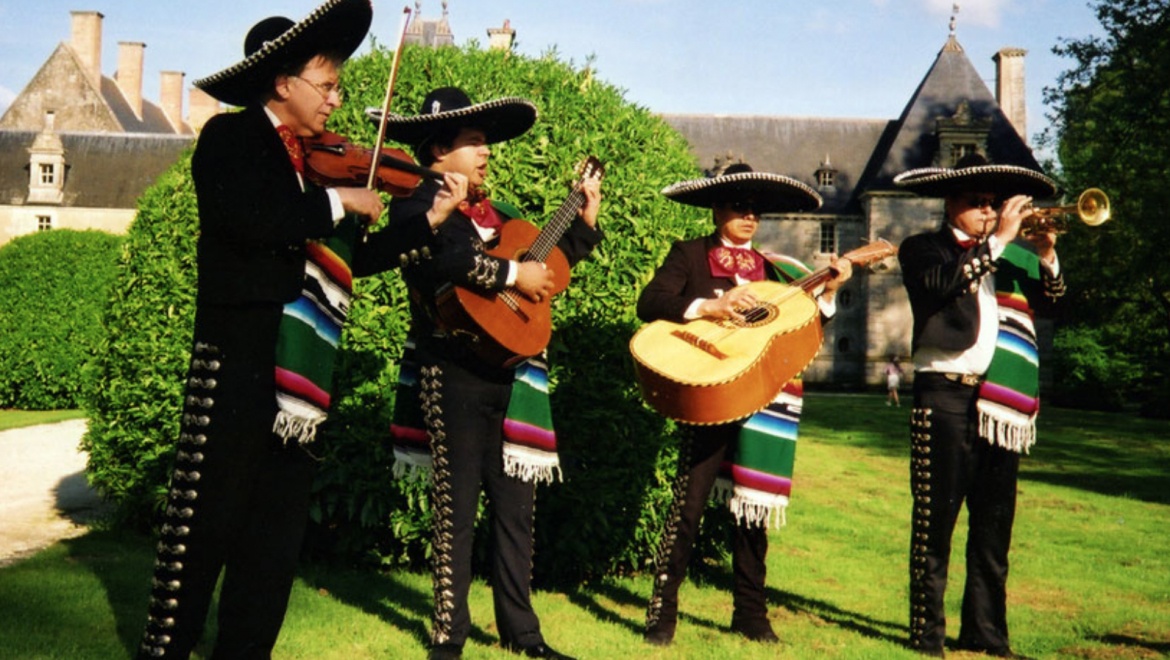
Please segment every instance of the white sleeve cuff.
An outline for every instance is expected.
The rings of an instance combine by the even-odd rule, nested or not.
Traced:
[[[332,219],[335,226],[345,215],[345,211],[342,205],[339,195],[335,189],[331,188],[326,188],[326,193],[329,200],[332,214]]]
[[[706,299],[699,298],[694,300],[686,309],[684,313],[684,318],[687,320],[692,320],[700,318],[698,310],[700,306]]]

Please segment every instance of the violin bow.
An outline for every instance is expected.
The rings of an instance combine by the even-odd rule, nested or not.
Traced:
[[[367,189],[375,190],[375,183],[381,152],[381,148],[385,139],[387,120],[393,95],[393,91],[411,11],[408,6],[403,8],[398,43],[395,49],[387,85],[375,147],[372,151],[372,157],[367,184]]]

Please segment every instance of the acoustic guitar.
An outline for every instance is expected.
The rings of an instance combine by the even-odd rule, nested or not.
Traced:
[[[746,285],[759,302],[758,306],[743,313],[744,321],[728,319],[697,319],[682,324],[661,320],[646,324],[635,333],[629,345],[642,395],[649,405],[666,417],[695,425],[720,424],[742,419],[766,407],[786,382],[804,370],[819,352],[823,339],[819,310],[813,295],[837,273],[826,267],[788,284],[774,281],[756,281]],[[882,238],[842,256],[856,266],[866,266],[895,254],[897,248]]]
[[[605,167],[591,155],[577,167],[578,178],[570,193],[542,230],[522,219],[507,220],[501,227],[498,245],[486,252],[496,257],[523,262],[534,261],[542,263],[553,273],[554,281],[550,294],[539,301],[533,301],[513,287],[499,292],[487,292],[450,284],[437,294],[437,309],[440,322],[451,335],[461,339],[485,362],[504,367],[512,366],[543,351],[551,339],[551,297],[566,289],[570,280],[570,264],[557,244],[586,200],[581,188],[586,181],[602,179]]]

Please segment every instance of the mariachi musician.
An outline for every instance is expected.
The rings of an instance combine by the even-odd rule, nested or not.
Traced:
[[[944,601],[953,529],[965,499],[969,514],[965,577],[959,648],[1012,658],[1006,619],[1006,584],[1020,454],[1026,453],[1035,439],[1035,419],[1038,412],[1038,358],[1034,314],[1050,312],[1065,291],[1051,228],[1028,235],[1026,241],[1016,241],[1033,199],[1056,195],[1056,183],[1039,172],[1019,166],[991,164],[979,153],[964,157],[952,168],[922,168],[898,174],[893,183],[922,196],[943,198],[945,219],[938,229],[908,237],[899,248],[899,260],[913,315],[914,400],[911,421],[911,489],[914,496],[910,561],[910,645],[922,654],[943,656],[946,631]]]
[[[335,343],[303,340],[306,314],[339,333],[347,308],[349,270],[370,272],[399,263],[398,255],[430,244],[436,222],[401,223],[394,234],[379,231],[363,244],[358,238],[384,211],[379,193],[362,187],[324,187],[314,184],[304,169],[303,140],[323,134],[328,116],[341,105],[340,66],[364,40],[373,15],[370,0],[328,0],[300,22],[277,16],[259,21],[245,36],[243,61],[194,83],[218,100],[244,109],[215,116],[203,127],[191,162],[199,215],[195,326],[180,435],[155,564],[147,626],[137,655],[146,658],[187,658],[201,637],[213,592],[222,570],[223,581],[218,610],[218,635],[212,653],[215,658],[269,658],[281,627],[298,562],[316,464],[306,447],[327,412],[329,382],[314,383],[314,373],[330,373]],[[352,264],[338,257],[354,249]]]
[[[769,521],[779,520],[787,503],[787,491],[768,492],[729,482],[725,471],[736,461],[742,442],[793,443],[799,418],[801,389],[798,378],[785,385],[766,412],[790,422],[791,436],[781,437],[757,433],[743,422],[697,426],[685,425],[672,503],[656,560],[655,580],[646,618],[645,641],[659,646],[672,643],[677,623],[679,587],[685,577],[705,502],[720,479],[714,494],[727,503],[735,517],[733,542],[734,602],[731,630],[751,640],[771,643],[778,640],[768,620],[765,587],[765,559]],[[663,189],[663,195],[684,204],[713,209],[714,232],[704,237],[676,242],[638,299],[637,314],[645,322],[664,320],[681,323],[698,318],[744,320],[743,312],[757,306],[759,302],[744,284],[765,279],[789,283],[811,271],[795,259],[762,253],[751,245],[763,214],[816,209],[822,200],[810,187],[783,175],[754,171],[747,164],[733,164],[716,177],[680,182]],[[818,295],[821,323],[835,314],[834,292],[851,276],[852,264],[848,259],[836,259],[833,264],[836,274]],[[791,452],[786,466],[772,466],[776,475],[791,470]]]
[[[546,644],[530,600],[535,482],[552,480],[559,471],[548,410],[546,368],[535,358],[514,367],[488,362],[467,343],[468,331],[445,324],[437,313],[438,297],[455,284],[490,296],[512,289],[534,301],[546,301],[553,290],[553,273],[537,261],[518,261],[488,254],[499,243],[502,225],[520,214],[514,207],[486,196],[485,184],[492,144],[521,136],[534,124],[538,112],[530,101],[512,96],[474,104],[460,88],[444,87],[429,92],[416,116],[387,118],[387,136],[412,147],[419,164],[439,172],[458,174],[467,179],[468,197],[438,230],[434,247],[401,270],[411,292],[411,324],[407,349],[401,363],[394,424],[396,471],[408,468],[429,470],[432,479],[434,604],[430,658],[459,658],[471,629],[468,595],[472,577],[473,538],[481,487],[490,503],[493,546],[490,572],[496,621],[502,646],[528,657],[567,658]],[[570,265],[587,256],[603,237],[596,225],[601,197],[598,179],[583,183],[584,203],[558,244]],[[426,180],[410,198],[396,198],[390,205],[389,230],[412,225],[433,214],[438,185]],[[521,411],[533,407],[544,410],[546,444],[531,447],[506,431]]]

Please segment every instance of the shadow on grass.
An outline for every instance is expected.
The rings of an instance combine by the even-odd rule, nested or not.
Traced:
[[[769,607],[779,606],[797,615],[803,614],[870,638],[900,645],[907,639],[909,629],[904,625],[883,621],[855,612],[844,610],[830,603],[772,587],[766,587]],[[590,586],[586,589],[577,588],[565,592],[569,600],[599,621],[620,626],[640,637],[644,631],[644,621],[640,616],[634,620],[623,616],[607,604],[636,608],[639,613],[644,612],[648,597],[635,592],[624,586],[610,582]],[[715,631],[730,632],[730,621],[720,622],[688,612],[685,603],[680,603],[679,625],[696,625]],[[696,583],[719,589],[731,598],[733,583],[730,571],[716,571],[697,579]]]
[[[1115,634],[1108,634],[1088,638],[1113,647],[1122,647],[1112,652],[1118,653],[1117,657],[1138,657],[1132,654],[1150,652],[1164,657],[1170,655],[1170,641],[1157,641],[1146,639],[1140,639],[1129,635]]]
[[[302,565],[300,573],[303,580],[314,588],[325,590],[333,597],[368,614],[375,616],[390,625],[411,635],[426,649],[430,643],[430,633],[429,624],[433,610],[432,595],[429,591],[421,591],[397,578],[395,574],[375,573],[371,570],[363,570],[318,564]],[[497,643],[497,637],[487,633],[473,622],[468,640],[487,646]]]
[[[1162,439],[1170,436],[1170,421],[1139,418],[1129,414],[1075,410],[1045,406],[1038,419],[1038,443],[1021,463],[1021,480],[1039,482],[1111,496],[1122,497],[1158,504],[1170,504],[1170,489],[1166,488],[1166,475],[1170,470],[1170,443]],[[863,448],[881,456],[909,460],[909,393],[902,408],[884,406],[883,394],[840,394],[807,391],[801,430],[802,437],[830,444]]]
[[[69,561],[90,571],[101,583],[114,619],[117,637],[130,658],[136,654],[146,621],[153,557],[152,541],[145,536],[122,531],[94,530],[83,536],[61,541],[67,549]]]

